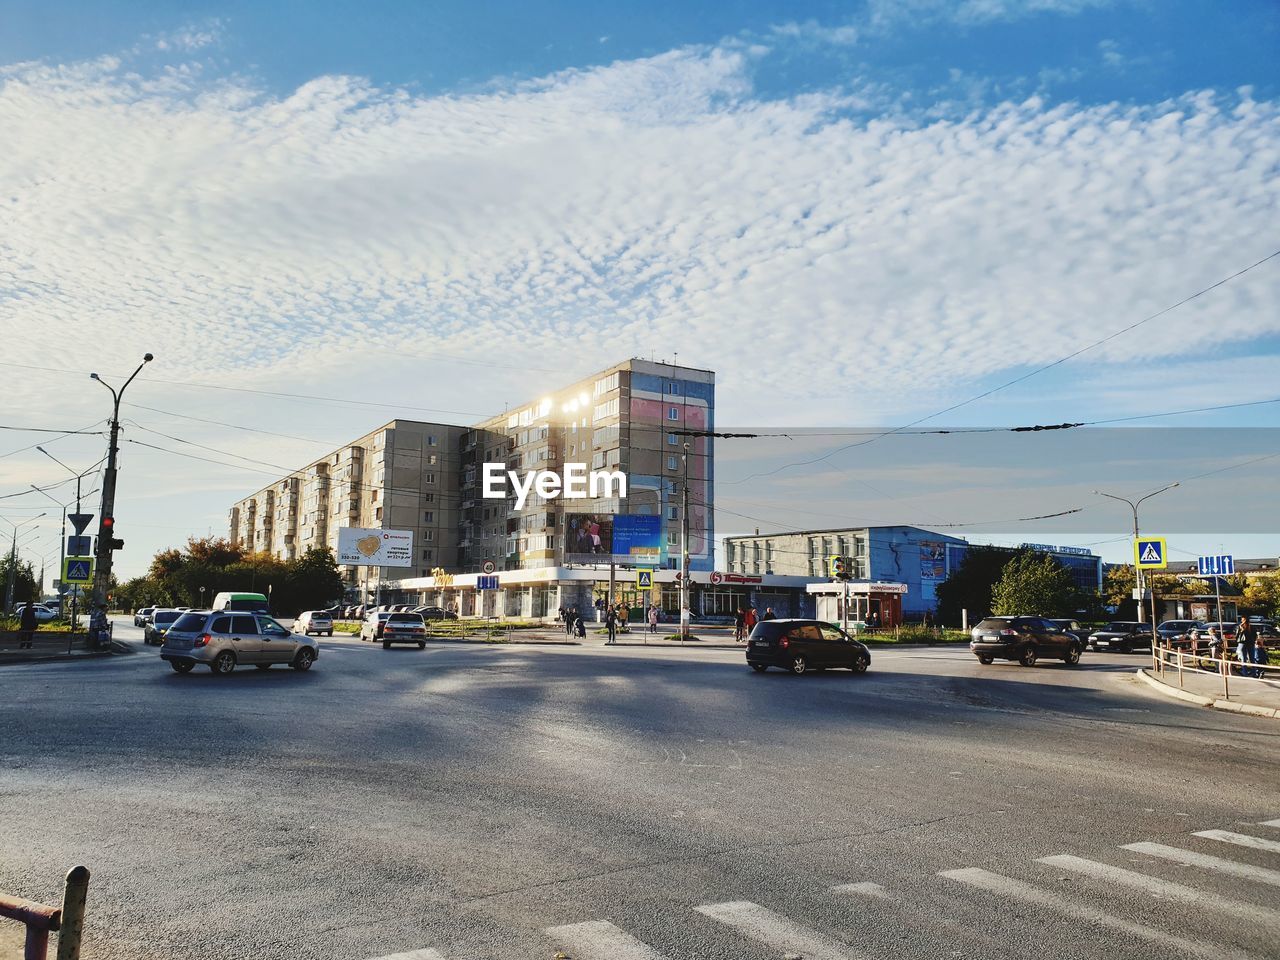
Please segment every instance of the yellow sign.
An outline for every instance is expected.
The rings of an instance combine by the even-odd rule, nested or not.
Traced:
[[[636,583],[637,589],[643,591],[653,589],[653,571],[646,569],[636,569]]]
[[[62,577],[63,583],[82,584],[89,584],[93,579],[94,558],[90,557],[66,557],[63,562]]]
[[[1168,565],[1166,539],[1158,537],[1145,537],[1134,540],[1134,547],[1135,565],[1137,569],[1166,569]]]
[[[454,575],[445,571],[443,567],[436,567],[431,569],[431,574],[435,581],[435,586],[440,587],[452,586],[454,581]]]

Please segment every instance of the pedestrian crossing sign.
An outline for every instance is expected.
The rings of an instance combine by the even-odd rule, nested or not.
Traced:
[[[1167,546],[1164,538],[1153,537],[1137,539],[1134,543],[1135,566],[1139,569],[1166,569],[1168,565],[1167,560]]]
[[[636,572],[636,585],[638,590],[651,590],[653,587],[653,571],[648,569],[638,569]]]
[[[91,582],[93,578],[93,566],[94,562],[92,557],[67,557],[64,561],[62,575],[63,583],[86,584]]]

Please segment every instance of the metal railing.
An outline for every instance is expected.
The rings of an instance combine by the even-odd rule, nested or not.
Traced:
[[[1162,674],[1169,670],[1177,671],[1179,688],[1184,686],[1184,674],[1189,673],[1220,677],[1223,688],[1223,699],[1230,699],[1231,680],[1248,681],[1280,688],[1280,666],[1267,663],[1245,663],[1237,659],[1214,654],[1215,650],[1194,646],[1190,649],[1157,645],[1152,646],[1153,671]]]
[[[65,877],[64,898],[60,909],[0,893],[0,916],[23,923],[27,927],[23,960],[46,960],[50,932],[59,932],[57,960],[79,960],[83,932],[84,916],[90,872],[85,866],[76,866]]]

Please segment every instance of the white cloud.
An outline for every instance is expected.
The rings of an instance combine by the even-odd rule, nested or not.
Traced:
[[[769,32],[773,37],[793,41],[840,46],[851,46],[857,42],[859,35],[858,28],[850,23],[836,26],[825,26],[813,19],[802,22],[792,21],[771,26]]]
[[[1000,21],[1013,21],[1043,14],[1074,16],[1090,10],[1115,6],[1118,0],[871,0],[868,6],[868,19],[873,26],[882,28],[908,22],[918,24],[940,22],[950,22],[962,25],[975,25]]]
[[[219,18],[212,18],[198,25],[190,25],[174,32],[162,34],[151,38],[154,48],[159,51],[168,52],[188,53],[219,42],[223,36],[225,24]]]

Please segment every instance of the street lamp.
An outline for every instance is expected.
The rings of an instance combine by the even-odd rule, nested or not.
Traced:
[[[1133,527],[1133,538],[1135,545],[1139,537],[1139,528],[1138,509],[1141,504],[1159,494],[1180,486],[1180,482],[1175,482],[1150,493],[1134,502],[1126,498],[1096,490],[1092,491],[1094,494],[1125,503],[1130,507],[1132,513]],[[1135,557],[1135,581],[1138,595],[1139,613],[1141,615],[1141,599],[1143,595],[1143,576],[1142,569],[1138,566]],[[1156,617],[1155,594],[1153,587],[1151,601],[1153,650],[1157,639],[1156,628]]]
[[[6,609],[11,611],[14,603],[14,592],[16,585],[17,544],[17,534],[19,529],[34,522],[42,517],[47,516],[45,511],[36,516],[28,519],[18,524],[14,524],[5,518],[1,518],[13,528],[12,533],[11,546],[6,594]]]
[[[147,363],[155,359],[151,353],[146,353],[142,362],[118,391],[101,379],[97,373],[91,373],[90,378],[100,383],[111,392],[113,399],[113,412],[111,422],[107,466],[103,476],[101,509],[96,554],[96,567],[94,575],[93,604],[97,605],[105,602],[111,572],[114,534],[114,504],[116,488],[120,401],[125,391]]]
[[[686,439],[683,444],[682,465],[683,469],[681,547],[680,627],[682,642],[688,638],[690,631],[690,597],[689,542],[690,538],[688,461],[691,444]]]

